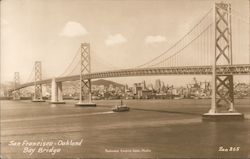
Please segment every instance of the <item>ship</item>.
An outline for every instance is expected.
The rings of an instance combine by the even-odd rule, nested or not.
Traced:
[[[123,100],[121,100],[121,104],[120,105],[116,105],[112,110],[112,111],[117,112],[129,111],[129,106],[128,108],[126,104],[123,104]]]

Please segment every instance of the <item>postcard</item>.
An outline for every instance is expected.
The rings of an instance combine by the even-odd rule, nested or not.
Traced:
[[[143,158],[147,159],[156,158],[176,159],[191,158],[208,159],[225,158],[250,158],[250,14],[250,0],[229,0],[225,1],[209,0],[1,0],[1,71],[0,108],[1,114],[0,141],[1,145],[0,154],[1,159],[89,159],[115,158],[128,159]]]

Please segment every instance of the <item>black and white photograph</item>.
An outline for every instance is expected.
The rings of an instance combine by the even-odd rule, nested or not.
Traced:
[[[250,0],[0,0],[0,68],[0,159],[136,159],[233,159],[245,159],[250,158]]]

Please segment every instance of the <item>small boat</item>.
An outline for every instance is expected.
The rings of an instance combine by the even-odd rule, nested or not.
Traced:
[[[123,102],[121,99],[121,105],[116,105],[112,110],[112,111],[117,112],[129,111],[129,106],[128,108],[126,104],[123,104]]]
[[[184,98],[181,96],[177,96],[172,99],[179,100]]]

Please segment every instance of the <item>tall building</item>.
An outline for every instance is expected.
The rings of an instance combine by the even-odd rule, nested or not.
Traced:
[[[114,91],[114,88],[112,84],[110,84],[108,90],[108,91],[112,92],[110,91]]]
[[[127,84],[125,84],[125,88],[124,86],[125,92],[129,91],[129,88]]]
[[[147,88],[145,80],[143,80],[142,85],[142,90],[147,90]]]
[[[161,88],[161,83],[160,79],[157,79],[155,82],[155,90],[158,92],[160,92]]]
[[[162,82],[162,86],[161,91],[163,92],[167,92],[168,88],[165,86],[164,82]]]
[[[135,96],[136,94],[136,98],[139,99],[142,97],[142,84],[140,83],[135,83],[134,86],[133,92]]]

